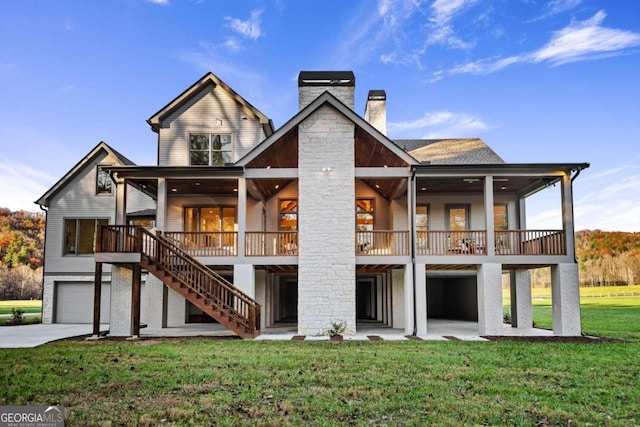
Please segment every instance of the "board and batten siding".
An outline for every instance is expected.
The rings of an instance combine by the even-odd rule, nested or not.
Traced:
[[[232,161],[235,162],[244,156],[264,139],[265,135],[259,120],[232,98],[222,89],[218,86],[207,86],[163,121],[159,133],[158,161],[160,166],[189,166],[189,133],[232,133]]]
[[[74,218],[101,218],[108,219],[111,225],[115,220],[115,185],[112,194],[100,195],[96,194],[96,172],[98,164],[120,164],[116,158],[103,152],[84,168],[63,188],[50,201],[47,215],[46,240],[46,257],[45,273],[66,272],[91,272],[95,270],[94,255],[63,255],[64,235],[64,220]]]

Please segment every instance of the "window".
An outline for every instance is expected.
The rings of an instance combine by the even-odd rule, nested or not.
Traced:
[[[65,239],[63,255],[78,255],[93,254],[95,251],[95,239],[97,226],[108,224],[108,219],[65,219]]]
[[[356,199],[356,229],[359,231],[370,231],[374,230],[375,210],[374,199]]]
[[[101,194],[112,194],[112,181],[110,176],[108,172],[104,170],[102,166],[98,165],[96,173],[96,194],[100,195]]]
[[[454,231],[469,230],[469,205],[447,205],[446,208],[447,220],[448,226],[448,230]]]
[[[503,230],[507,230],[508,226],[508,216],[507,205],[502,204],[500,205],[494,205],[494,229],[497,231]]]
[[[429,211],[429,205],[416,205],[416,231],[420,232],[424,232],[428,231],[428,227],[429,217],[428,219]]]
[[[185,208],[185,220],[184,231],[189,232],[219,232],[226,231],[230,232],[235,231],[235,207],[229,207],[212,206],[208,207],[193,207]]]
[[[232,161],[232,140],[230,134],[212,134],[206,133],[204,134],[190,134],[189,144],[190,156],[190,165],[203,165],[222,166]]]
[[[279,228],[280,230],[289,231],[293,231],[297,230],[298,212],[298,204],[297,199],[280,199],[279,204],[279,213],[280,217]]]

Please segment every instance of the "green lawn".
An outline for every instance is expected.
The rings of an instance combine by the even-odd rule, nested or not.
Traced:
[[[68,408],[67,425],[127,426],[178,425],[190,426],[213,425],[420,425],[456,426],[465,425],[554,426],[629,426],[640,425],[640,343],[638,306],[626,306],[635,300],[603,306],[604,298],[597,304],[583,304],[583,327],[587,333],[633,339],[629,342],[569,343],[534,343],[510,341],[474,342],[381,341],[332,343],[328,342],[214,340],[202,338],[129,341],[116,340],[55,342],[33,349],[0,349],[0,405],[48,404],[59,403]],[[537,305],[533,308],[536,322],[550,324],[551,306]]]
[[[42,308],[42,301],[38,300],[8,300],[4,301],[0,301],[0,314],[12,314],[12,308],[21,309],[26,313],[40,313]]]

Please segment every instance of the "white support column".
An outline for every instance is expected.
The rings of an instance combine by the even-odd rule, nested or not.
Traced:
[[[167,187],[165,178],[158,178],[157,198],[156,205],[156,228],[159,230],[164,232],[166,229],[167,207],[168,200],[167,193]]]
[[[164,306],[166,302],[165,297],[164,284],[159,279],[148,273],[145,284],[146,294],[146,303],[147,307],[146,314],[146,323],[150,329],[159,329],[163,327],[163,320]]]
[[[518,210],[519,222],[515,228],[522,230],[526,230],[526,199],[524,198],[519,198],[518,201]]]
[[[235,264],[234,267],[234,278],[233,283],[235,287],[239,289],[246,294],[253,298],[255,298],[256,293],[255,288],[255,272],[253,264]]]
[[[133,331],[132,326],[132,294],[131,290],[132,284],[132,270],[118,265],[113,265],[111,272],[111,292],[110,315],[110,329],[109,334],[112,336],[131,336]]]
[[[245,233],[246,229],[247,207],[247,195],[246,178],[238,178],[238,187],[237,223],[237,241],[238,257],[245,257]]]
[[[116,225],[126,225],[126,205],[127,189],[127,185],[126,180],[118,177],[116,188]]]
[[[404,310],[405,316],[404,320],[405,326],[405,335],[413,335],[414,319],[414,297],[413,268],[412,264],[406,264],[404,270],[404,299],[405,305]]]
[[[484,182],[484,194],[485,216],[485,220],[486,240],[485,245],[488,257],[495,255],[495,241],[494,218],[494,209],[493,176],[486,176]]]
[[[256,268],[255,273],[255,299],[262,306],[261,313],[260,324],[264,326],[266,323],[267,315],[266,311],[267,303],[267,275],[264,269],[257,270]]]
[[[416,309],[417,331],[417,335],[424,336],[427,334],[427,293],[426,268],[426,264],[415,264],[415,269]]]
[[[575,257],[575,237],[574,224],[573,207],[572,184],[571,177],[567,174],[562,177],[561,186],[562,209],[563,217],[563,230],[565,230],[567,250],[567,255]]]
[[[479,331],[479,335],[500,335],[503,331],[503,312],[502,297],[501,264],[493,263],[487,263],[479,266],[477,274],[478,313]]]
[[[167,327],[183,327],[186,323],[186,307],[187,303],[184,297],[172,289],[168,288],[167,301]]]
[[[559,264],[551,267],[552,293],[553,329],[554,335],[563,336],[581,336],[580,302],[578,272],[578,264],[574,263],[568,263],[566,264]]]
[[[531,275],[529,270],[511,270],[510,275],[511,301],[511,316],[512,326],[521,329],[527,329],[532,327],[532,310]]]
[[[405,295],[404,272],[398,269],[391,270],[390,283],[392,290],[392,327],[396,329],[405,328],[407,315],[405,314],[407,302],[406,303]],[[412,300],[410,306],[412,308]]]

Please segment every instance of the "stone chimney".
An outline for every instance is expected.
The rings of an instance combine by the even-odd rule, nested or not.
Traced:
[[[352,71],[301,71],[298,78],[299,96],[299,110],[301,110],[324,92],[328,91],[334,96],[350,108],[354,110],[354,99],[355,77]]]
[[[369,90],[367,101],[365,108],[364,119],[383,134],[386,135],[386,94],[384,90]]]

